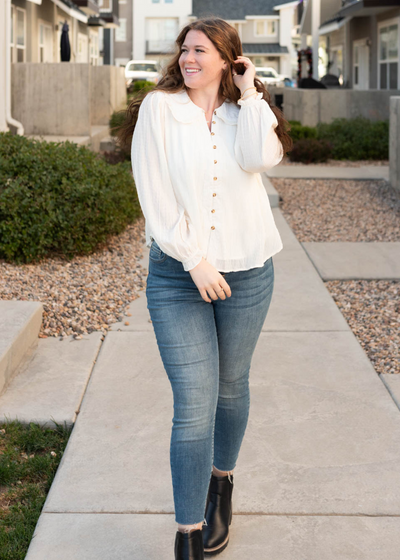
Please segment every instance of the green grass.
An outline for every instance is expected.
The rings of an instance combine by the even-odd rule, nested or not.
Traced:
[[[56,423],[56,428],[47,428],[31,422],[27,427],[18,421],[0,422],[0,560],[24,560],[43,506],[73,428],[66,425],[62,426]]]

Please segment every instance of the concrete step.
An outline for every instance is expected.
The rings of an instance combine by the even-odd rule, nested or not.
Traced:
[[[59,424],[71,425],[75,422],[86,387],[101,344],[102,333],[96,332],[84,337],[80,340],[76,340],[71,336],[63,340],[53,337],[39,340],[36,350],[29,360],[24,361],[4,393],[0,397],[0,421],[12,420],[16,419],[25,424],[32,422],[52,428]]]
[[[30,138],[47,141],[48,142],[63,142],[68,141],[73,142],[79,145],[82,145],[90,147],[90,149],[94,151],[99,152],[100,148],[100,143],[104,138],[109,136],[109,125],[96,125],[90,127],[90,135],[82,136],[73,136],[51,135],[27,135],[28,138]]]
[[[0,396],[2,395],[15,375],[18,368],[27,357],[33,353],[38,343],[38,336],[42,320],[43,305],[39,302],[14,300],[0,300]]]

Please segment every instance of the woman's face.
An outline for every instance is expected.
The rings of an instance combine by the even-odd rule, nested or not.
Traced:
[[[205,88],[211,84],[215,83],[219,86],[221,79],[223,70],[227,65],[214,45],[202,31],[194,30],[190,30],[187,34],[181,49],[181,55],[179,59],[179,64],[186,86],[190,88],[197,89]]]

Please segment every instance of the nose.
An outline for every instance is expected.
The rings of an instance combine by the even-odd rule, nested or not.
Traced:
[[[191,62],[195,61],[194,51],[187,51],[185,60]]]

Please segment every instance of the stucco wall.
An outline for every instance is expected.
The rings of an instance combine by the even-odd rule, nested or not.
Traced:
[[[390,96],[400,95],[400,91],[382,90],[369,90],[365,91],[347,90],[312,90],[285,88],[271,88],[270,92],[274,101],[275,94],[283,94],[283,109],[285,117],[289,120],[297,120],[306,126],[315,126],[320,122],[330,123],[335,118],[351,118],[359,116],[363,116],[374,121],[381,120],[388,120],[390,113]]]
[[[127,99],[125,84],[124,68],[107,65],[102,66],[91,67],[91,125],[108,125],[112,112],[120,110],[126,107]]]
[[[126,104],[126,93],[124,77],[124,69],[111,66],[94,66],[82,63],[21,63],[12,65],[12,111],[14,118],[22,122],[26,134],[74,136],[90,136],[90,126],[107,124],[112,111],[123,108]]]

